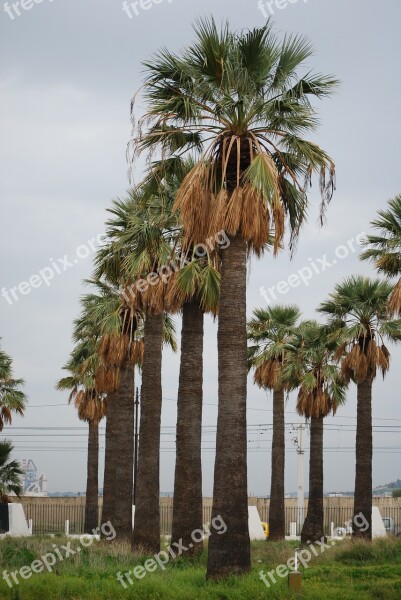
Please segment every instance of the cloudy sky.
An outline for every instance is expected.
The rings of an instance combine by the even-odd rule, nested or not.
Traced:
[[[106,210],[112,198],[124,196],[128,185],[125,151],[130,135],[129,105],[133,93],[141,86],[142,61],[163,45],[176,51],[192,39],[191,23],[202,14],[213,14],[218,22],[228,17],[235,28],[250,28],[263,25],[266,14],[272,13],[278,33],[301,32],[309,37],[317,51],[309,66],[320,72],[334,73],[343,82],[337,95],[318,106],[322,124],[315,140],[331,153],[337,165],[338,187],[323,230],[317,224],[318,193],[312,193],[313,206],[293,261],[284,251],[278,259],[251,260],[247,311],[267,304],[261,293],[301,270],[325,264],[306,284],[276,297],[280,302],[298,303],[306,317],[315,317],[315,308],[344,276],[354,273],[372,274],[371,266],[359,263],[356,239],[390,197],[399,193],[400,85],[399,71],[401,6],[398,0],[375,1],[371,0],[278,0],[258,7],[257,1],[204,0],[143,0],[124,10],[121,0],[24,0],[23,7],[5,3],[0,9],[1,100],[0,115],[1,265],[0,276],[0,335],[3,349],[14,357],[16,375],[25,379],[30,405],[23,419],[16,418],[6,435],[14,440],[18,458],[32,458],[40,471],[46,472],[50,491],[85,490],[86,425],[79,422],[65,395],[53,389],[71,349],[71,325],[78,312],[83,278],[90,275],[94,239],[103,232]],[[393,349],[392,368],[384,383],[378,379],[374,389],[374,485],[399,478],[401,408],[399,396],[401,349]],[[326,420],[325,491],[351,490],[354,483],[355,389],[350,389],[348,401],[335,418]],[[252,385],[249,381],[249,492],[266,496],[270,487],[271,397]],[[204,494],[211,494],[217,409],[216,325],[209,321],[205,343]],[[161,472],[161,490],[173,490],[175,405],[180,357],[165,353],[163,375],[163,426]],[[286,492],[296,490],[296,456],[293,441],[298,420],[291,397],[288,408]],[[308,450],[310,436],[306,431],[305,444]],[[33,287],[19,285],[31,279]]]

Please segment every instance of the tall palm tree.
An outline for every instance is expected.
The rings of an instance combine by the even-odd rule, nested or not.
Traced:
[[[70,390],[69,403],[73,402],[77,410],[79,419],[88,423],[87,483],[86,488],[85,517],[85,532],[90,533],[99,525],[98,495],[99,491],[98,473],[99,453],[99,423],[106,413],[106,407],[105,394],[97,392],[93,365],[98,363],[96,347],[96,336],[80,340],[72,352],[70,359],[64,369],[68,371],[70,375],[59,380],[57,384],[57,390]]]
[[[102,521],[106,518],[112,522],[118,538],[130,540],[132,533],[133,456],[134,430],[135,365],[142,359],[142,343],[138,337],[141,317],[140,312],[123,302],[115,286],[99,281],[95,283],[98,293],[88,295],[84,298],[90,317],[99,327],[99,335],[98,352],[101,359],[95,378],[97,391],[106,392],[108,396],[107,407],[106,450],[103,507]],[[119,460],[122,453],[124,461]]]
[[[194,530],[202,528],[203,516],[201,445],[203,389],[203,324],[205,311],[216,315],[219,292],[219,260],[214,244],[207,247],[205,257],[199,258],[196,253],[196,248],[186,245],[183,229],[172,210],[172,206],[182,181],[194,166],[192,159],[153,162],[141,188],[152,207],[151,220],[169,236],[169,241],[172,248],[172,261],[180,267],[164,282],[167,290],[167,305],[171,311],[182,310],[181,355],[177,410],[176,464],[175,471],[172,534],[172,541],[183,540],[183,545],[189,548],[188,555],[195,554],[203,548],[203,541],[194,543],[190,535]],[[187,422],[191,423],[190,430]]]
[[[132,279],[139,272],[147,274],[160,265],[166,277],[161,288],[153,297],[165,297],[159,308],[166,306],[174,312],[182,307],[183,321],[181,349],[180,380],[177,409],[177,457],[175,475],[173,525],[173,539],[183,539],[187,547],[191,542],[190,533],[202,527],[201,425],[202,421],[202,410],[203,316],[206,311],[216,312],[219,284],[218,261],[213,250],[207,249],[207,256],[201,259],[194,255],[194,248],[184,247],[182,229],[171,209],[178,189],[184,177],[194,165],[191,160],[175,160],[166,167],[165,162],[154,162],[140,187],[132,193],[128,202],[115,203],[112,210],[114,214],[110,236],[114,242],[113,254],[124,257],[122,271],[123,279]],[[138,506],[137,525],[142,530],[140,545],[146,545],[145,537],[153,536],[153,545],[158,543],[157,520],[158,502],[157,495],[153,489],[153,504],[147,502],[144,508]],[[170,271],[171,258],[181,268],[176,272]],[[196,553],[202,546],[201,542],[193,545],[189,553]],[[128,300],[133,296],[131,287],[125,294]],[[129,201],[136,203],[133,211],[129,206]],[[156,364],[153,360],[148,367],[155,369]],[[146,426],[146,418],[141,427],[143,433]],[[152,433],[156,437],[158,429],[153,427]],[[189,433],[187,424],[190,419],[192,425]],[[108,253],[107,259],[110,265],[113,261]],[[146,518],[142,519],[145,507],[147,514]],[[156,450],[157,442],[150,445]],[[147,378],[145,366],[143,380]],[[154,468],[154,478],[159,480]],[[138,541],[138,531],[133,538]],[[142,478],[140,467],[138,477]],[[143,305],[145,312],[149,308]],[[144,471],[149,473],[149,466]],[[149,379],[154,382],[154,376]]]
[[[13,450],[13,446],[10,440],[4,440],[0,442],[0,503],[10,503],[9,493],[13,493],[19,497],[23,494],[22,476],[23,472],[20,463],[16,460],[10,460],[10,456]]]
[[[372,455],[373,451],[372,432],[372,385],[379,367],[384,377],[389,368],[390,353],[384,342],[388,340],[394,342],[401,341],[401,320],[392,319],[388,311],[387,305],[392,292],[392,285],[386,281],[374,280],[360,276],[352,276],[337,285],[327,301],[321,304],[319,311],[329,316],[331,325],[340,344],[338,356],[342,358],[341,366],[343,375],[347,381],[353,380],[357,385],[356,469],[355,482],[354,515],[363,514],[368,523],[368,528],[364,531],[358,529],[353,532],[355,536],[371,539],[372,535],[371,521],[372,505]]]
[[[174,159],[186,152],[197,152],[198,161],[181,186],[176,202],[190,244],[203,243],[218,230],[225,230],[231,237],[231,244],[222,255],[220,304],[218,330],[219,400],[212,517],[222,516],[227,526],[226,534],[209,538],[208,577],[217,577],[250,570],[250,544],[248,526],[246,415],[247,345],[246,324],[246,259],[251,250],[261,255],[268,239],[270,226],[274,226],[276,252],[284,233],[286,212],[294,238],[298,232],[305,212],[307,184],[313,172],[319,172],[324,206],[331,197],[334,187],[334,163],[324,151],[303,137],[315,128],[316,118],[309,99],[329,95],[337,83],[333,78],[310,74],[300,75],[299,69],[312,52],[310,45],[303,37],[288,37],[280,44],[272,33],[270,25],[247,32],[232,32],[227,23],[219,32],[213,19],[198,21],[195,29],[196,41],[178,55],[163,49],[145,64],[146,74],[144,93],[148,108],[134,146],[135,150],[154,151],[159,149],[163,157]]]
[[[116,294],[111,287],[98,285],[94,292],[86,295],[81,299],[82,311],[80,317],[74,321],[73,339],[78,346],[87,342],[91,342],[91,348],[79,368],[79,372],[85,375],[89,374],[95,379],[95,388],[98,394],[107,394],[108,401],[104,406],[107,412],[106,427],[105,462],[105,468],[103,486],[102,522],[114,522],[115,497],[116,489],[115,481],[116,471],[116,461],[117,445],[113,443],[118,429],[119,418],[118,413],[118,398],[119,372],[104,362],[99,352],[99,344],[102,339],[102,324],[107,315],[112,314],[119,309],[116,305]]]
[[[95,277],[102,277],[120,286],[120,301],[127,311],[141,313],[144,317],[144,342],[142,372],[141,411],[134,533],[133,540],[134,546],[144,548],[154,553],[158,552],[160,548],[159,499],[160,494],[159,469],[161,412],[162,403],[161,372],[162,346],[164,341],[165,323],[169,325],[171,334],[168,339],[175,351],[175,341],[172,321],[164,315],[166,289],[161,279],[155,286],[149,284],[147,290],[139,289],[136,284],[140,279],[157,270],[159,266],[167,264],[171,256],[171,240],[173,235],[167,225],[165,219],[155,220],[154,211],[159,212],[160,198],[148,194],[141,188],[132,191],[125,200],[115,201],[109,212],[112,216],[107,223],[109,244],[97,255]],[[133,410],[133,402],[127,404],[126,418],[133,424],[133,418],[128,417],[128,413]],[[119,398],[119,412],[121,416],[121,392]],[[114,330],[114,335],[119,336],[118,330]],[[132,437],[126,442],[132,444]]]
[[[248,339],[256,345],[249,347],[249,366],[255,368],[254,381],[260,387],[273,391],[273,427],[271,465],[271,483],[269,513],[269,540],[279,540],[285,538],[285,496],[284,485],[285,463],[285,395],[286,385],[282,378],[282,372],[287,356],[288,345],[291,341],[295,328],[300,317],[300,312],[297,306],[274,306],[267,309],[258,309],[253,312],[253,319],[248,322]]]
[[[301,537],[302,543],[320,541],[324,536],[323,493],[323,419],[331,413],[335,414],[338,406],[344,403],[345,399],[346,384],[335,360],[335,354],[338,344],[330,339],[328,328],[319,324],[315,321],[306,321],[301,324],[293,336],[291,348],[284,371],[284,378],[292,382],[299,389],[297,403],[297,410],[300,415],[310,419],[310,455],[309,478],[309,495],[307,515],[302,528]]]
[[[398,281],[389,299],[389,308],[392,313],[401,314],[401,195],[397,195],[396,197],[389,201],[387,210],[382,210],[378,211],[378,218],[374,220],[371,224],[376,231],[380,232],[376,235],[368,235],[364,244],[367,248],[361,255],[361,260],[371,260],[379,272],[391,278],[398,277]]]
[[[0,350],[0,431],[2,431],[6,423],[11,425],[13,413],[15,413],[23,416],[26,406],[27,398],[21,388],[25,382],[21,379],[14,379],[13,375],[12,360],[4,351]]]
[[[199,553],[203,547],[203,541],[194,543],[190,533],[203,527],[203,515],[202,473],[201,456],[203,389],[203,355],[204,315],[206,311],[216,314],[218,304],[220,276],[215,261],[208,255],[207,259],[194,259],[178,272],[171,284],[169,293],[174,299],[173,304],[182,305],[181,357],[177,406],[176,461],[175,469],[172,536],[172,542],[177,542],[181,539],[184,546],[189,548],[188,555]]]

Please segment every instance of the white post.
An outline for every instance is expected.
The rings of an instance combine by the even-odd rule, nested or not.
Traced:
[[[297,520],[299,533],[300,535],[304,520],[304,456],[303,437],[304,423],[301,423],[298,428],[299,430],[298,444],[297,448],[298,458],[297,468],[298,490],[297,494],[298,514]]]
[[[68,518],[65,522],[65,535],[68,536],[69,534],[69,522]]]
[[[33,520],[31,519],[29,519],[28,524],[28,528],[31,536],[33,533]]]

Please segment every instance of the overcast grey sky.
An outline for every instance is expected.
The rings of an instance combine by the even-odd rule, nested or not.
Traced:
[[[84,490],[86,471],[86,429],[54,386],[71,349],[71,325],[78,312],[83,279],[91,274],[90,241],[103,231],[105,211],[113,197],[123,196],[128,186],[125,148],[130,136],[129,104],[141,81],[141,62],[161,46],[177,50],[192,39],[191,23],[201,14],[212,14],[219,21],[228,17],[235,28],[262,26],[265,19],[256,1],[143,0],[125,12],[121,0],[24,0],[16,9],[0,2],[1,86],[0,128],[1,252],[0,288],[10,289],[55,263],[60,271],[48,284],[18,295],[18,301],[0,296],[0,334],[3,348],[14,357],[16,376],[25,378],[30,404],[24,419],[14,418],[13,437],[18,458],[33,458],[39,470],[47,473],[50,491]],[[265,13],[272,11],[277,31],[303,33],[311,39],[317,53],[309,65],[317,71],[334,74],[343,81],[337,96],[318,105],[322,125],[315,138],[336,160],[339,186],[328,212],[326,226],[321,230],[317,223],[317,192],[293,262],[285,252],[277,259],[251,260],[247,311],[266,304],[259,291],[271,287],[326,255],[332,265],[303,285],[278,298],[281,302],[298,303],[307,317],[315,317],[315,307],[328,295],[335,283],[351,273],[372,273],[371,266],[358,262],[358,252],[335,250],[365,231],[378,209],[399,192],[400,82],[399,74],[401,5],[398,0],[291,0],[278,0],[263,8]],[[400,453],[401,411],[399,399],[401,349],[394,349],[391,371],[384,383],[378,379],[374,387],[375,449],[373,481],[375,485],[400,478]],[[347,405],[332,419],[325,435],[325,490],[354,489],[355,389],[351,387]],[[271,398],[249,381],[249,440],[249,491],[264,496],[270,489]],[[179,358],[165,352],[163,375],[163,421],[161,490],[173,490],[174,452],[174,430]],[[205,427],[204,448],[213,448],[217,410],[216,325],[208,320],[205,348]],[[296,457],[288,430],[287,445],[286,491],[296,491]],[[211,494],[214,452],[204,451],[204,493]],[[81,427],[50,437],[52,431],[28,430],[17,427]],[[287,421],[297,423],[293,397],[288,404]]]

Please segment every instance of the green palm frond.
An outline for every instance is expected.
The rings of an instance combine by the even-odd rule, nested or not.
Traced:
[[[363,245],[367,248],[361,256],[361,260],[368,260],[372,261],[379,272],[392,277],[401,275],[401,195],[399,195],[388,202],[388,209],[378,211],[378,218],[371,223],[372,227],[379,232],[379,235],[368,235]]]
[[[164,313],[163,318],[163,345],[170,347],[173,352],[177,352],[178,346],[177,348],[176,329],[174,321],[168,313]]]
[[[8,494],[13,493],[20,497],[23,493],[22,476],[23,472],[20,463],[16,460],[10,460],[10,456],[13,450],[12,442],[8,440],[4,440],[0,442],[0,503],[6,503],[10,502]]]
[[[13,371],[12,360],[4,351],[0,350],[0,431],[2,431],[5,423],[11,424],[13,413],[23,416],[26,408],[27,401],[27,397],[21,389],[24,384],[24,380],[13,378]]]

